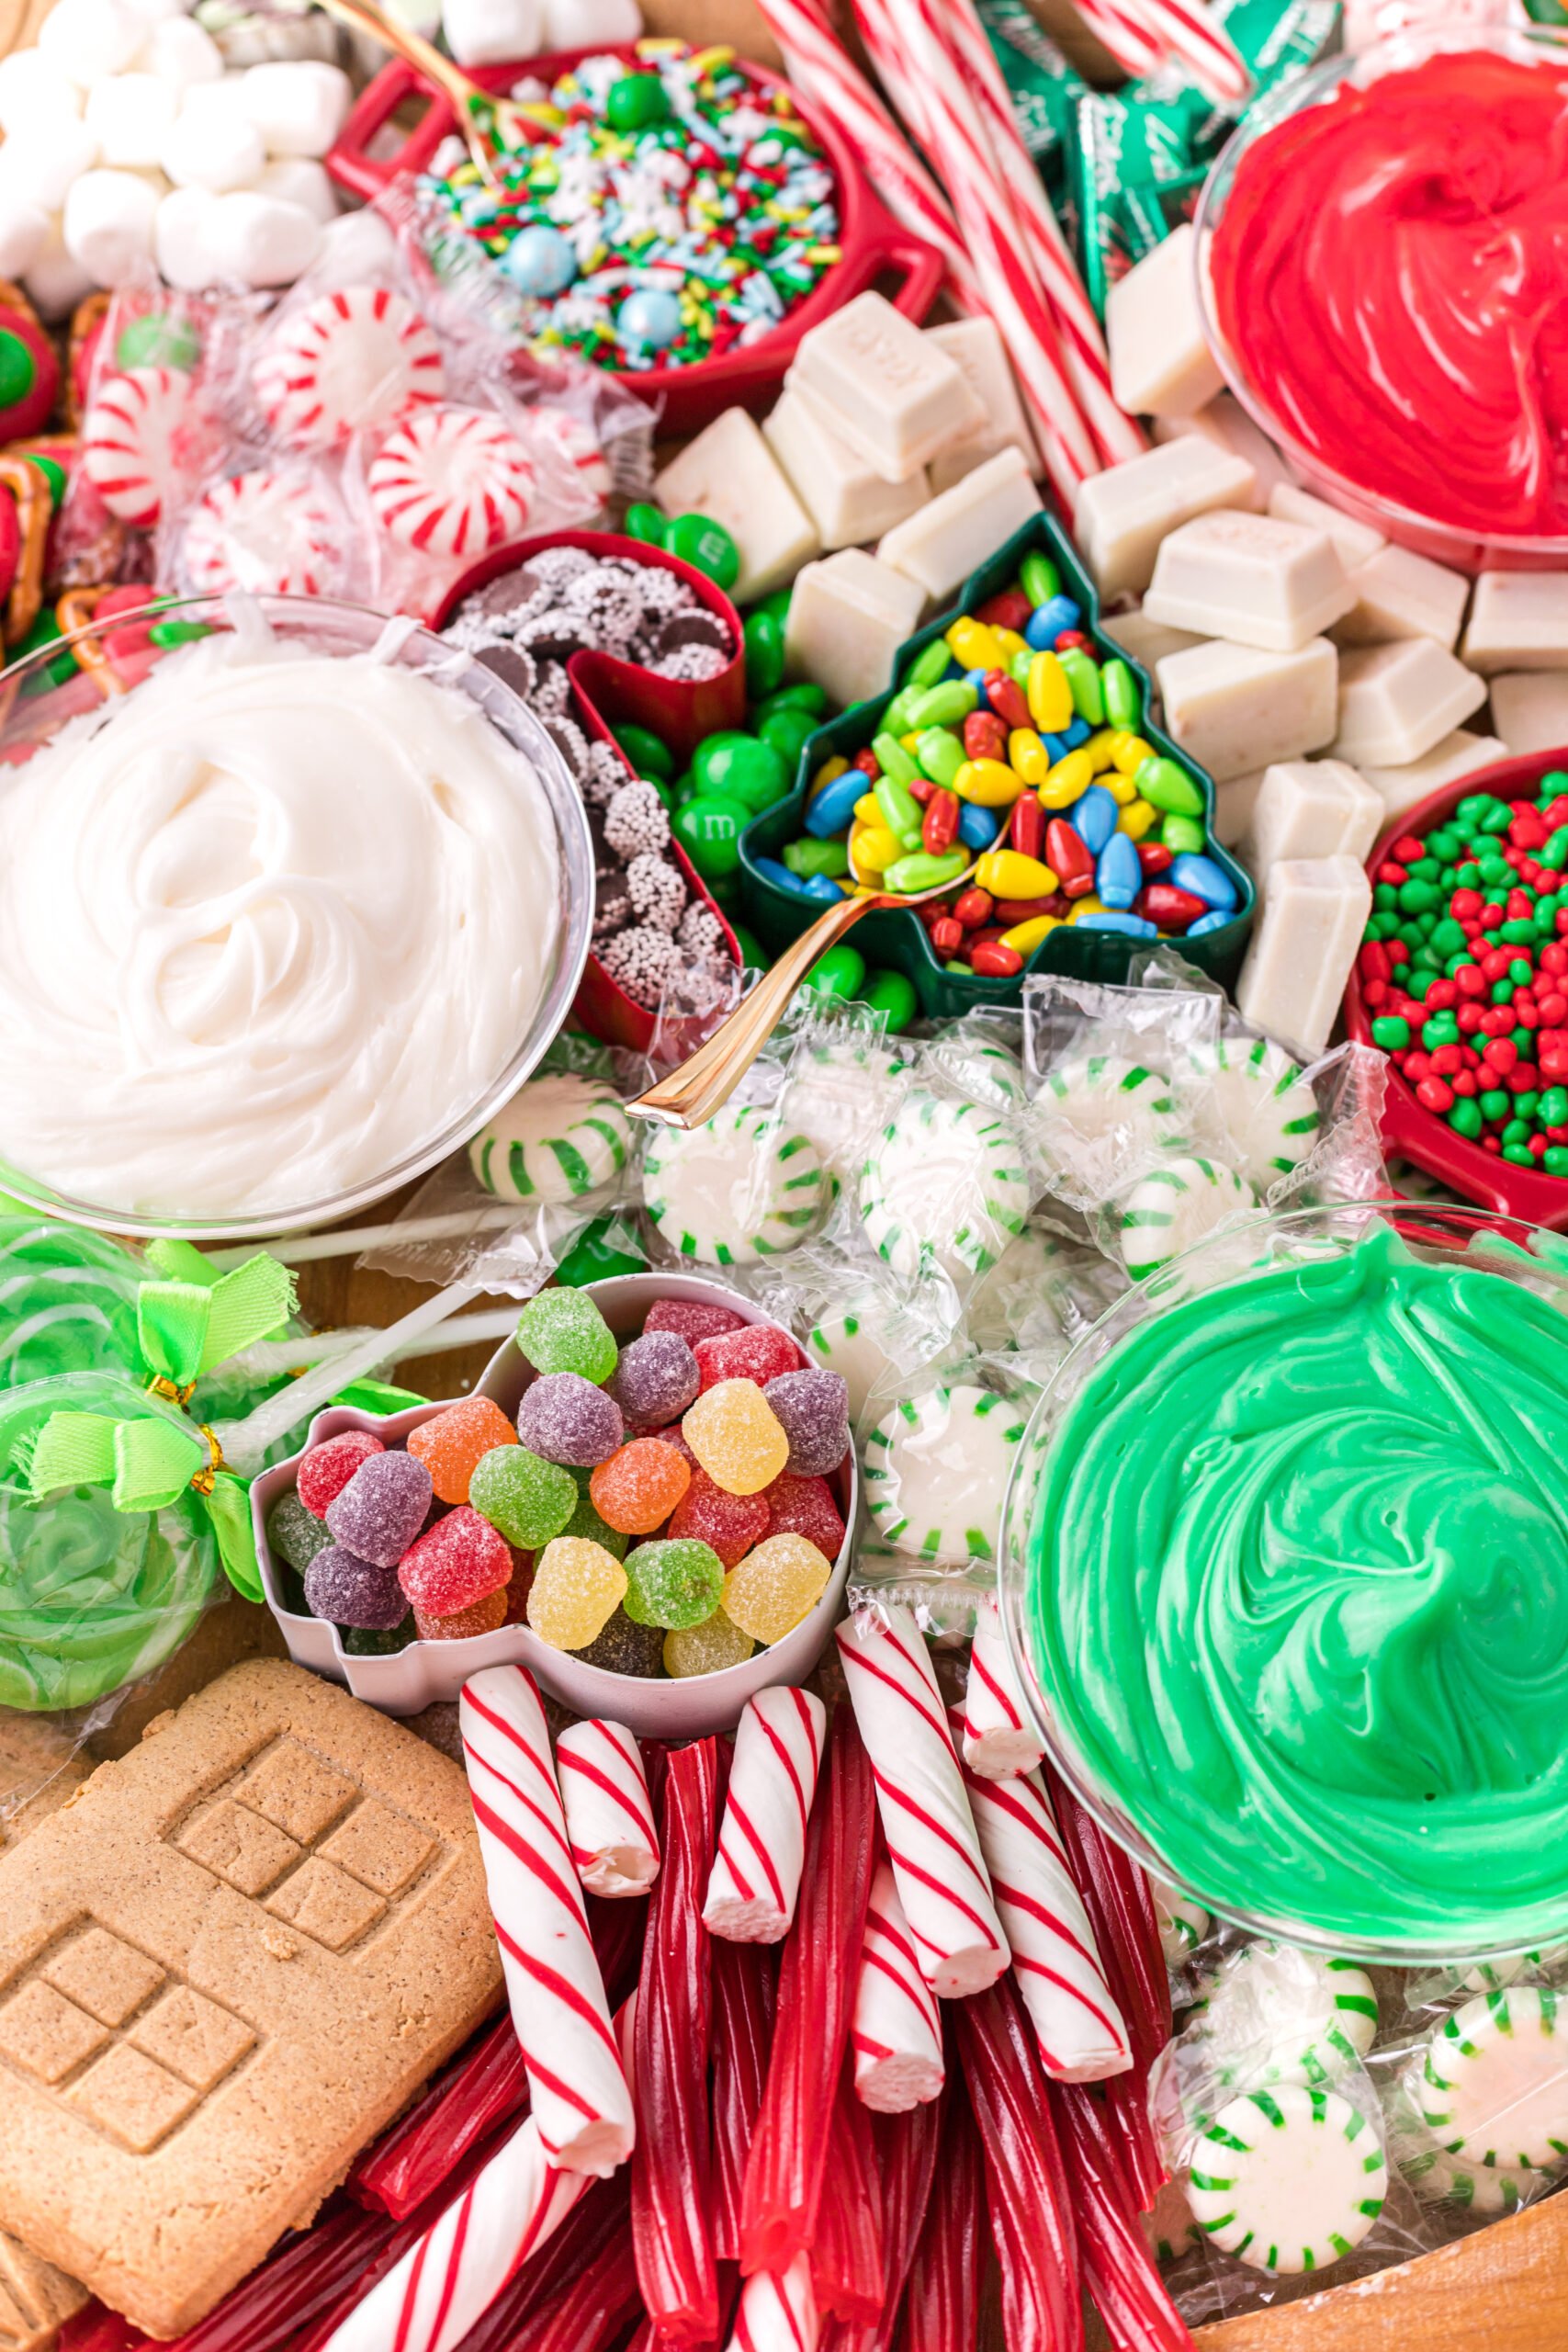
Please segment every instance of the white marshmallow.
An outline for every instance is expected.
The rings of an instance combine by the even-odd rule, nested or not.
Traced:
[[[321,293],[371,281],[396,261],[397,248],[392,233],[377,212],[365,207],[340,214],[322,228],[318,255],[312,266],[312,284]]]
[[[542,0],[443,0],[443,28],[454,55],[464,66],[507,62],[533,55],[545,44]]]
[[[642,35],[645,21],[636,0],[544,0],[544,33],[542,46],[550,51],[633,41]]]
[[[159,202],[154,225],[154,254],[160,275],[174,288],[184,292],[202,292],[217,283],[219,273],[210,247],[209,230],[215,207],[209,191],[198,187],[175,188]]]
[[[7,139],[0,153],[0,193],[25,200],[48,213],[59,212],[73,182],[97,161],[97,141],[81,122],[61,118],[50,123],[25,128]]]
[[[129,68],[144,37],[144,29],[133,10],[121,0],[60,0],[43,19],[37,36],[37,47],[47,61],[84,90],[100,79]]]
[[[185,0],[125,0],[125,4],[139,21],[144,36],[162,23],[174,20],[185,16]]]
[[[187,92],[181,111],[160,153],[162,169],[176,187],[197,187],[216,195],[254,186],[266,159],[263,139],[226,85],[198,86]]]
[[[92,279],[64,246],[58,220],[51,220],[44,246],[22,279],[24,288],[43,320],[52,322],[65,319],[86,294],[95,291]]]
[[[302,206],[249,190],[226,195],[213,206],[206,236],[220,279],[236,279],[254,288],[291,284],[310,266],[320,246],[321,224]]]
[[[39,128],[47,121],[80,118],[83,100],[79,87],[37,49],[16,51],[0,61],[0,130],[10,135]]]
[[[322,164],[307,158],[283,157],[266,164],[256,184],[257,192],[301,207],[323,226],[338,217],[337,198],[330,179]]]
[[[222,54],[209,33],[190,17],[177,14],[155,25],[139,58],[139,64],[178,90],[221,81],[224,70]]]
[[[24,198],[0,195],[0,276],[14,280],[23,277],[32,267],[45,249],[51,227],[49,216]]]
[[[62,232],[66,250],[100,288],[114,289],[133,280],[152,261],[153,227],[160,199],[152,186],[133,173],[96,168],[84,175],[73,187],[64,208]]]
[[[95,84],[87,94],[84,119],[88,131],[97,140],[101,163],[111,167],[143,169],[156,166],[178,110],[178,91],[152,73],[137,72],[106,78]]]
[[[241,81],[242,103],[270,156],[318,158],[327,153],[340,131],[353,96],[347,75],[337,66],[309,60],[262,63],[251,67]]]

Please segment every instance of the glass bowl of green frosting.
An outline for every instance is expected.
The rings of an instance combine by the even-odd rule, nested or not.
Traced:
[[[1000,1570],[1003,1613],[1016,1666],[1055,1764],[1103,1825],[1147,1869],[1248,1930],[1393,1964],[1501,1953],[1568,1936],[1568,1242],[1458,1207],[1405,1202],[1348,1204],[1247,1221],[1213,1237],[1122,1298],[1066,1357],[1038,1402],[1007,1498]]]

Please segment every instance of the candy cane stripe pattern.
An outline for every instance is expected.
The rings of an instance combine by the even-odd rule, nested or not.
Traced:
[[[556,1743],[556,1765],[572,1860],[583,1887],[606,1899],[634,1897],[647,1894],[658,1873],[661,1858],[643,1764],[636,1738],[626,1726],[611,1721],[589,1720],[570,1725]]]
[[[273,434],[290,449],[313,450],[337,447],[355,432],[391,426],[412,409],[440,401],[446,390],[444,367],[436,337],[411,303],[391,289],[361,286],[336,289],[293,314],[269,339],[252,373],[253,389]]]
[[[218,594],[235,588],[253,594],[322,594],[328,587],[338,520],[325,495],[307,481],[294,479],[265,467],[215,483],[197,504],[183,532],[183,564],[194,589]]]
[[[184,370],[148,366],[112,375],[103,385],[85,417],[81,435],[81,465],[112,514],[134,527],[152,528],[160,520],[164,505],[184,484],[193,484],[205,470],[214,427],[211,413],[192,376]]]
[[[601,1972],[591,1942],[542,1711],[535,1685],[520,1667],[485,1668],[464,1686],[459,1718],[470,1792],[514,2025],[526,2064],[532,2104],[547,2161],[565,2170],[607,2177],[630,2154],[635,2137],[631,2093],[611,2029]]]
[[[873,1882],[858,1972],[852,2030],[855,2091],[864,2106],[879,2113],[898,2113],[937,2098],[943,2087],[944,2069],[940,2017],[935,1998],[922,1977],[890,1865],[881,1861]]]
[[[985,1779],[1003,1780],[1038,1768],[1044,1748],[1028,1721],[1022,1696],[1007,1650],[995,1597],[987,1594],[979,1604],[963,1711],[962,1748],[964,1761],[972,1772]]]
[[[840,1625],[836,1634],[856,1720],[870,1758],[888,1856],[923,1977],[940,1998],[964,1997],[985,1989],[1006,1970],[1011,1954],[996,1909],[935,1677],[920,1632],[909,1610],[892,1606],[882,1612],[883,1622]]]
[[[747,2278],[743,2285],[727,2352],[816,2352],[821,2331],[812,2284],[809,2255],[802,2253],[783,2272],[757,2271]]]
[[[378,522],[393,538],[418,551],[441,558],[474,556],[523,534],[534,503],[535,469],[525,451],[498,416],[447,406],[423,409],[389,435],[368,469],[367,490]]]
[[[819,1699],[795,1688],[766,1689],[747,1704],[740,1719],[717,1850],[705,1895],[703,1918],[709,1932],[728,1941],[770,1943],[781,1940],[793,1925],[804,1861],[807,1824],[823,1751],[826,1712]]]

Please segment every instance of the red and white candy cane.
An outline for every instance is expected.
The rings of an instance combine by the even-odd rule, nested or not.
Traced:
[[[1252,77],[1228,33],[1201,0],[1122,0],[1129,16],[1141,26],[1146,26],[1169,54],[1179,59],[1207,97],[1220,105],[1234,105],[1246,98],[1252,87]]]
[[[1032,1725],[1006,1645],[995,1596],[986,1595],[978,1606],[962,1719],[962,1754],[968,1770],[983,1779],[1002,1780],[1038,1768],[1044,1747]]]
[[[470,1792],[514,2027],[526,2065],[534,2116],[547,2161],[564,2170],[606,2177],[629,2156],[635,2139],[632,2097],[610,2023],[600,1966],[588,1933],[583,1901],[571,1855],[543,1710],[532,1679],[518,1666],[482,1669],[463,1687],[458,1716]]]
[[[942,2029],[936,2001],[920,1971],[890,1865],[880,1861],[873,1882],[858,1971],[851,2035],[856,2095],[866,2107],[879,2113],[898,2113],[937,2098],[945,2082]]]
[[[805,1856],[807,1826],[823,1750],[826,1712],[820,1700],[798,1688],[782,1687],[762,1690],[744,1707],[738,1729],[722,1825],[702,1915],[709,1933],[734,1942],[773,1943],[783,1939],[794,1921]]]
[[[644,1768],[636,1737],[626,1726],[609,1720],[584,1720],[564,1729],[556,1744],[556,1766],[572,1860],[586,1890],[610,1899],[647,1894],[660,1870],[660,1852]]]
[[[909,1610],[896,1606],[839,1628],[836,1634],[855,1717],[871,1762],[884,1838],[922,1975],[938,1997],[963,1997],[985,1989],[1008,1968],[1010,1953],[995,1905],[940,1693],[922,1635]]]
[[[822,2331],[813,2290],[809,2255],[802,2253],[783,2272],[757,2271],[744,2279],[727,2352],[815,2352]]]
[[[1122,0],[1076,0],[1077,13],[1087,27],[1129,75],[1140,76],[1149,72],[1164,56],[1163,45],[1136,22]]]

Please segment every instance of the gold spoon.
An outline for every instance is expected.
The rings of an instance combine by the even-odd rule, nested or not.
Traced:
[[[423,37],[388,17],[370,0],[321,0],[328,13],[402,57],[423,80],[447,99],[470,157],[487,188],[499,192],[494,154],[524,146],[537,137],[542,125],[536,109],[485,89]]]

